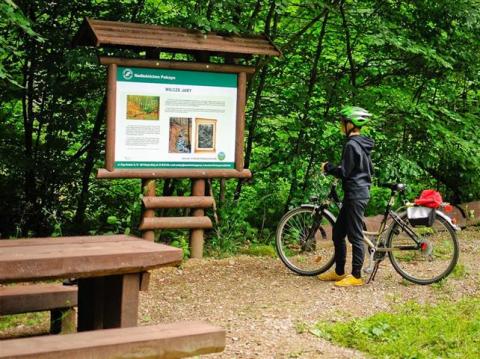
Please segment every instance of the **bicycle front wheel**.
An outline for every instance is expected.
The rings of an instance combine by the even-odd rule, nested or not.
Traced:
[[[286,213],[281,220],[277,228],[276,237],[276,247],[278,255],[284,264],[292,271],[300,275],[312,276],[317,275],[329,269],[334,264],[334,247],[332,239],[332,229],[335,222],[335,218],[328,210],[317,214],[313,207],[299,207]]]
[[[436,216],[434,223],[431,227],[413,227],[409,225],[406,213],[400,215],[401,220],[407,225],[403,229],[398,223],[394,223],[389,233],[386,245],[390,249],[389,258],[395,270],[404,278],[414,283],[423,285],[430,284],[437,282],[449,275],[454,268],[458,260],[459,252],[459,247],[457,237],[454,229],[442,216]],[[419,240],[418,244],[413,240],[411,230]]]

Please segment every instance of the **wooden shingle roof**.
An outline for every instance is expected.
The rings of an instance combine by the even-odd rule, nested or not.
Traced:
[[[111,46],[118,47],[155,48],[168,52],[181,52],[186,53],[205,52],[211,54],[218,54],[235,57],[242,57],[253,55],[280,56],[281,52],[267,37],[262,35],[250,36],[224,35],[212,32],[206,33],[198,31],[178,28],[144,24],[97,20],[86,18],[75,37],[73,41],[74,45],[81,45],[101,47],[107,47]]]

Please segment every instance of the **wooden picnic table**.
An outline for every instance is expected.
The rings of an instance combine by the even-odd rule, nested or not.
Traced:
[[[0,283],[4,283],[71,278],[78,278],[78,331],[82,331],[111,328],[136,326],[138,315],[138,301],[142,275],[145,271],[163,266],[180,264],[183,255],[180,249],[125,235],[111,235],[109,236],[90,236],[0,240]]]

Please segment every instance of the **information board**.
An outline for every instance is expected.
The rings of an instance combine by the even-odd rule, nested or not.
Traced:
[[[130,67],[118,66],[116,77],[115,136],[114,168],[119,169],[179,168],[192,169],[233,169],[235,165],[235,150],[237,107],[237,78],[239,74]]]

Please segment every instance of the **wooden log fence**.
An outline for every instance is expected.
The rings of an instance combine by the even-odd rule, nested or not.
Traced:
[[[155,230],[172,229],[191,229],[191,234],[190,238],[191,258],[201,258],[203,255],[204,237],[204,230],[212,228],[213,224],[210,218],[206,217],[204,209],[214,207],[214,197],[205,195],[206,179],[192,179],[192,196],[188,197],[178,196],[156,196],[156,187],[154,179],[142,179],[142,188],[144,196],[142,200],[143,208],[143,213],[139,229],[143,232],[142,237],[153,241],[155,236]],[[179,217],[155,217],[155,209],[165,209],[166,208],[189,208],[193,209],[191,216]]]
[[[202,229],[200,230],[212,228],[212,221],[207,217],[201,216],[203,217],[166,217],[144,218],[140,225],[140,229],[144,231],[152,230],[157,229]]]
[[[213,206],[213,198],[208,196],[182,197],[175,196],[169,197],[165,197],[145,196],[143,199],[144,206],[148,209],[175,208],[208,208]]]

